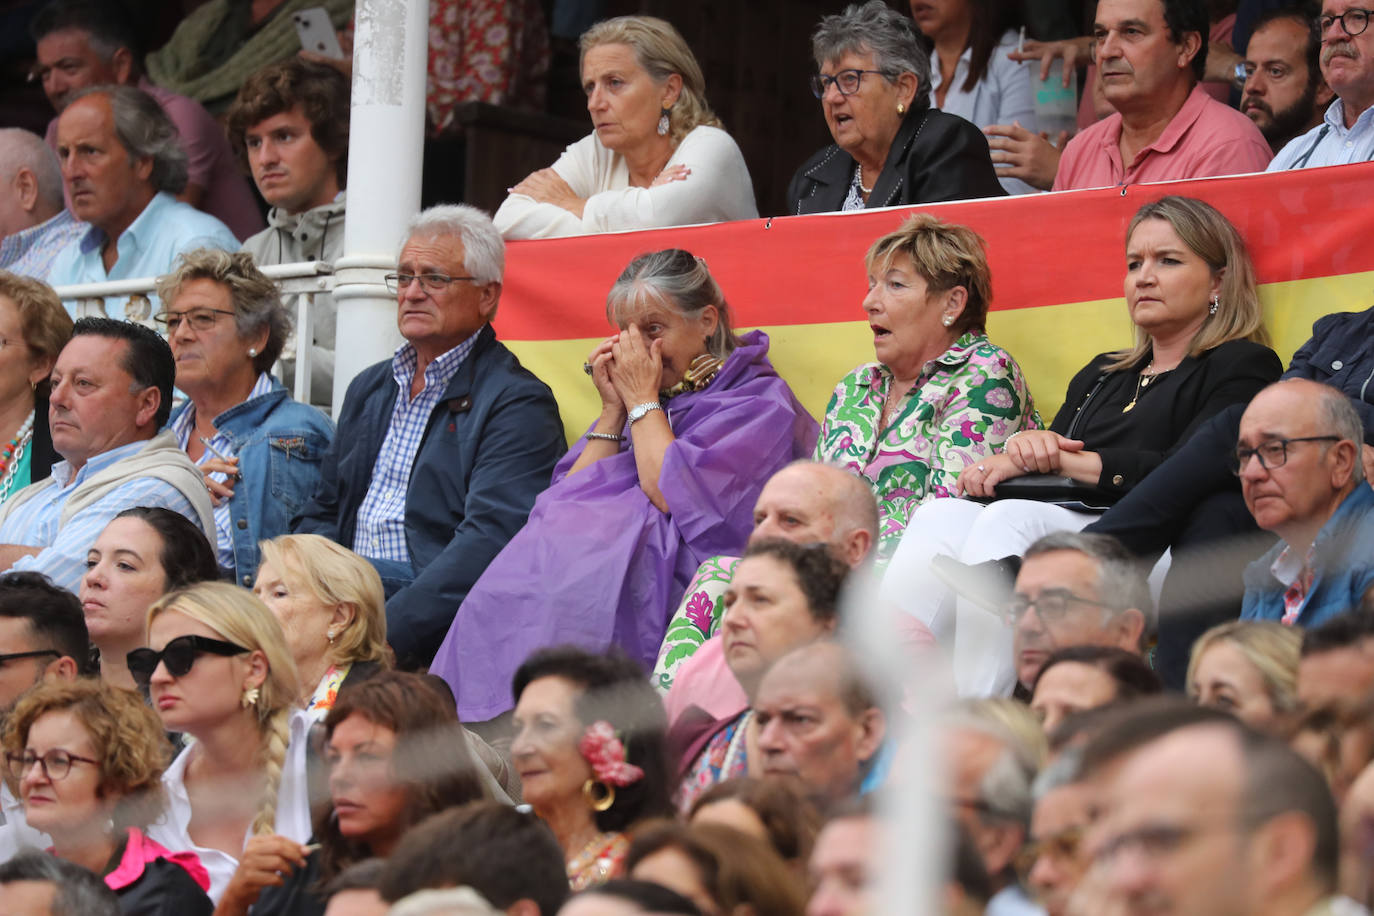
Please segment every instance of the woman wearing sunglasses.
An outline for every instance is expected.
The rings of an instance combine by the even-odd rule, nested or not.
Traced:
[[[206,893],[210,877],[193,852],[170,852],[144,834],[148,824],[161,816],[167,802],[161,779],[170,752],[157,717],[136,693],[90,680],[46,682],[27,694],[12,711],[3,737],[8,779],[23,801],[27,823],[51,837],[51,853],[101,875],[119,898],[121,913],[127,914],[210,914],[214,908]]]
[[[128,664],[135,681],[145,687],[165,730],[185,733],[194,739],[170,766],[162,779],[170,800],[166,817],[150,829],[150,834],[167,848],[197,852],[211,876],[210,896],[218,902],[251,836],[275,833],[301,844],[311,835],[306,786],[306,718],[291,716],[300,698],[296,670],[280,624],[270,610],[249,592],[226,583],[203,583],[165,595],[148,611],[148,647],[129,653]]]

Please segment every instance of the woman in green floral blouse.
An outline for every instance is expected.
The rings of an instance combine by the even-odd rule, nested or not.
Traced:
[[[1041,426],[1020,368],[1009,353],[989,342],[984,327],[992,290],[983,240],[972,230],[920,213],[874,243],[866,257],[869,291],[862,304],[874,336],[876,361],[859,366],[839,382],[829,403],[815,452],[816,459],[849,469],[867,479],[878,501],[880,515],[879,564],[890,558],[915,508],[930,499],[956,495],[953,484],[963,468],[993,454],[1016,431]]]

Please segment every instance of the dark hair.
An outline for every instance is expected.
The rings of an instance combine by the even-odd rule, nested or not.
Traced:
[[[1047,658],[1036,679],[1032,694],[1049,669],[1060,663],[1072,662],[1088,665],[1100,670],[1114,681],[1116,691],[1114,701],[1118,702],[1161,693],[1163,688],[1158,676],[1139,655],[1119,648],[1093,645],[1075,645],[1056,650]]]
[[[486,797],[464,732],[449,703],[432,688],[420,674],[384,670],[341,691],[324,721],[326,735],[331,738],[337,726],[356,713],[373,724],[391,729],[398,738],[390,760],[394,779],[407,788],[407,802],[401,817],[401,826],[415,826],[431,814]],[[346,866],[373,854],[364,844],[341,835],[331,804],[316,808],[313,831],[321,846],[320,883],[328,882]]]
[[[75,660],[81,675],[94,675],[99,672],[92,660],[86,623],[80,600],[75,594],[54,584],[43,573],[14,571],[0,574],[0,618],[28,620],[35,649],[51,649]]]
[[[1115,714],[1083,746],[1080,773],[1083,778],[1089,778],[1104,766],[1179,728],[1203,724],[1234,724],[1238,722],[1231,714],[1193,704],[1181,696],[1168,694],[1143,699],[1115,710]]]
[[[742,559],[768,557],[778,561],[789,568],[805,598],[812,617],[820,624],[837,620],[841,590],[850,568],[834,555],[828,544],[810,544],[804,545],[778,538],[768,538],[749,543]]]
[[[1174,43],[1181,44],[1184,35],[1189,32],[1196,32],[1199,36],[1199,49],[1191,60],[1191,66],[1197,82],[1205,78],[1205,69],[1209,43],[1210,27],[1209,15],[1204,0],[1161,0],[1165,22],[1170,38]]]
[[[217,581],[220,573],[215,551],[198,525],[177,512],[161,507],[135,506],[119,512],[114,518],[137,518],[154,530],[162,541],[158,559],[165,575],[164,592],[206,581]]]
[[[1301,26],[1306,33],[1306,42],[1304,48],[1304,59],[1308,69],[1309,86],[1315,88],[1322,79],[1320,67],[1321,33],[1317,19],[1304,7],[1289,6],[1268,10],[1260,15],[1251,26],[1250,33],[1251,37],[1262,28],[1276,21],[1289,20]],[[1248,50],[1244,56],[1248,57]]]
[[[722,913],[735,913],[747,910],[765,916],[785,916],[803,913],[805,899],[795,873],[767,842],[724,825],[712,824],[685,825],[676,821],[665,819],[651,822],[635,830],[625,860],[625,872],[630,875],[641,861],[661,851],[674,850],[687,857],[697,869],[700,881]]]
[[[688,898],[662,885],[648,881],[628,879],[615,879],[579,892],[574,897],[595,896],[608,897],[629,902],[638,906],[641,912],[671,916],[700,916],[701,912],[695,903]]]
[[[1374,600],[1367,594],[1359,608],[1331,618],[1316,627],[1304,631],[1300,654],[1303,659],[1315,654],[1353,647],[1366,640],[1374,638]]]
[[[455,886],[470,886],[495,907],[504,910],[523,898],[535,902],[544,916],[556,913],[567,898],[569,887],[563,853],[549,827],[533,815],[499,802],[483,801],[435,814],[406,833],[388,859],[378,888],[383,899],[390,904],[422,889]]]
[[[693,821],[699,812],[708,805],[733,800],[745,805],[757,815],[768,834],[774,848],[784,860],[806,863],[820,828],[820,814],[811,800],[799,792],[794,784],[786,781],[745,777],[720,782],[703,792],[692,805],[688,821]]]
[[[44,851],[30,850],[16,855],[0,864],[0,885],[21,882],[33,882],[48,883],[54,885],[54,895],[50,910],[51,916],[120,916],[121,910],[118,898],[101,877],[82,867]]]
[[[641,667],[617,648],[599,654],[569,645],[538,650],[529,656],[514,675],[512,693],[517,702],[529,683],[547,677],[561,677],[583,689],[574,702],[575,713],[584,727],[603,720],[609,723],[625,746],[626,762],[643,769],[644,775],[631,785],[616,788],[614,803],[607,810],[595,813],[596,829],[605,832],[621,831],[638,820],[672,813],[665,739],[666,725],[662,703]]]
[[[387,864],[385,859],[374,857],[356,862],[345,868],[324,886],[323,895],[325,900],[344,892],[358,890],[375,890],[379,888]]]
[[[985,76],[994,51],[1005,31],[1021,24],[1016,4],[1003,0],[969,0],[970,27],[967,46],[971,55],[968,75],[962,87],[963,92],[972,92]]]
[[[31,21],[29,29],[32,39],[37,42],[56,32],[79,29],[89,34],[92,49],[106,61],[121,47],[129,49],[136,69],[144,54],[136,32],[122,0],[55,0],[39,10]]]
[[[125,341],[128,345],[119,363],[120,368],[133,378],[135,392],[152,387],[159,391],[161,399],[155,418],[155,427],[160,430],[166,423],[171,414],[175,375],[175,361],[167,341],[150,328],[133,322],[101,317],[84,317],[75,322],[72,333],[73,338],[86,335]]]
[[[264,67],[250,75],[242,85],[227,114],[226,124],[229,136],[239,157],[246,162],[245,134],[250,128],[267,119],[299,106],[310,125],[310,136],[334,164],[339,188],[346,186],[349,137],[351,84],[340,72],[329,66],[291,57]]]
[[[1337,806],[1326,779],[1311,763],[1281,740],[1256,732],[1233,719],[1231,723],[1239,740],[1245,775],[1240,806],[1242,823],[1247,831],[1251,831],[1277,816],[1297,811],[1309,819],[1315,834],[1312,867],[1323,886],[1323,894],[1331,893],[1336,886],[1340,847]]]

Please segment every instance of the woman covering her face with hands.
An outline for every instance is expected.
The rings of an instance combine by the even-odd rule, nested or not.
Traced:
[[[464,721],[486,721],[510,709],[510,696],[497,688],[535,648],[562,643],[618,645],[648,669],[656,656],[669,616],[702,557],[735,551],[752,529],[752,508],[767,478],[791,461],[810,453],[817,427],[769,362],[767,336],[760,331],[733,333],[725,297],[703,261],[678,248],[638,256],[628,265],[608,294],[607,315],[619,331],[594,349],[585,367],[602,401],[600,416],[555,468],[553,485],[540,495],[526,525],[498,555],[467,596],[431,669],[452,684]],[[558,611],[550,614],[549,595],[559,595]]]

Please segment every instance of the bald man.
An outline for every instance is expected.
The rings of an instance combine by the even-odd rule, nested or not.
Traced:
[[[43,281],[47,280],[53,262],[58,252],[83,233],[87,228],[65,209],[61,170],[56,156],[37,134],[18,128],[0,128],[0,269]]]
[[[1374,492],[1365,481],[1361,454],[1364,431],[1360,417],[1342,391],[1313,381],[1294,379],[1275,383],[1256,395],[1242,415],[1235,460],[1245,503],[1258,526],[1279,536],[1281,542],[1245,569],[1242,619],[1273,620],[1310,628],[1357,606],[1374,580]]]
[[[845,470],[821,463],[803,460],[789,464],[769,479],[756,502],[751,540],[777,537],[801,544],[824,543],[847,565],[856,569],[869,557],[878,537],[877,504],[866,480]],[[738,557],[713,557],[702,564],[670,622],[655,670],[654,683],[668,692],[665,700],[670,726],[691,706],[697,706],[713,718],[733,717],[748,706],[748,699],[725,663],[722,641],[716,638],[723,613],[723,598],[738,562]]]
[[[886,738],[886,717],[860,671],[857,659],[845,646],[824,640],[795,649],[775,662],[761,680],[752,710],[762,776],[795,780],[804,792],[827,804],[837,804],[858,794]],[[794,725],[803,718],[809,723],[803,729]]]

